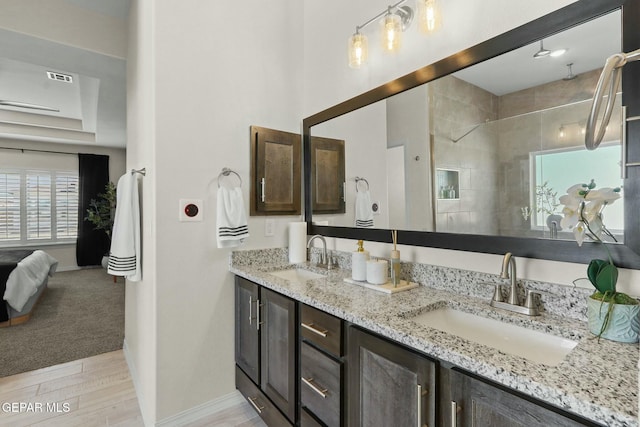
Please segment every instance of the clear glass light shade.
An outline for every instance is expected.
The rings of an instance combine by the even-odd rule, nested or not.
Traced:
[[[439,27],[440,22],[439,9],[438,11],[436,0],[418,0],[418,8],[419,22],[420,32],[427,33],[435,31]]]
[[[349,62],[349,66],[352,68],[357,69],[366,63],[368,56],[368,41],[366,36],[357,32],[349,38],[348,52]]]
[[[388,52],[395,52],[401,47],[402,37],[402,24],[400,16],[396,14],[386,14],[382,22],[383,27],[382,30],[382,45],[384,50]]]

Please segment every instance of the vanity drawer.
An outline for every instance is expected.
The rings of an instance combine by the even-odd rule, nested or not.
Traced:
[[[339,356],[343,356],[342,339],[342,320],[312,307],[302,304],[301,307],[300,319],[301,323],[300,331],[303,338],[333,354]]]
[[[301,380],[300,385],[302,405],[309,409],[315,416],[329,426],[341,426],[341,375],[342,365],[308,344],[303,342],[301,346],[300,369]]]
[[[284,416],[238,366],[236,366],[236,387],[247,400],[248,402],[258,413],[268,426],[286,426],[291,427],[292,425]]]

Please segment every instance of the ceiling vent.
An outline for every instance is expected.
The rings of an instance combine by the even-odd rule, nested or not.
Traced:
[[[61,73],[57,72],[47,71],[47,75],[49,79],[68,83],[73,83],[73,79],[71,75]]]

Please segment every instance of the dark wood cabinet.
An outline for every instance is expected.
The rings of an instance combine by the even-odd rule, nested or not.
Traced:
[[[278,427],[295,425],[316,427],[407,426],[502,427],[593,426],[597,424],[516,391],[464,371],[443,361],[436,361],[393,341],[375,334],[315,308],[302,304],[241,277],[235,277],[235,332],[236,386],[269,427]]]
[[[435,384],[436,362],[391,342],[352,326],[348,328],[348,346],[347,355],[349,367],[348,375],[349,403],[349,426],[414,426],[435,425],[436,403]]]
[[[345,193],[346,189],[345,174],[345,142],[342,140],[314,136],[310,138],[311,159],[311,184],[312,210],[314,214],[331,213],[345,213]]]
[[[251,126],[251,164],[250,215],[295,215],[301,213],[301,136],[298,134],[255,126]]]
[[[258,313],[259,295],[259,286],[256,284],[240,277],[236,277],[235,294],[235,359],[237,364],[255,384],[260,382],[260,353],[259,349],[260,343],[259,336],[259,331],[260,325],[257,318]]]
[[[595,426],[599,425],[563,412],[500,386],[452,368],[448,373],[450,384],[450,398],[446,400],[443,394],[441,424],[460,427],[543,427],[554,426],[558,427]]]
[[[261,339],[261,388],[265,393],[291,421],[295,421],[296,391],[295,387],[296,339],[295,328],[296,324],[295,313],[295,301],[267,289],[261,288],[261,297],[262,330]]]
[[[236,386],[265,421],[269,425],[277,426],[290,425],[296,422],[296,306],[293,300],[262,287],[241,277],[236,277],[235,294],[235,333]],[[282,424],[280,420],[288,419],[287,424]],[[279,420],[272,424],[267,420]]]

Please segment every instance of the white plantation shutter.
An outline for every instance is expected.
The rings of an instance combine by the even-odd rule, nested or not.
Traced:
[[[20,173],[6,173],[0,172],[0,242],[5,241],[13,241],[20,240],[21,234],[21,198]]]
[[[78,207],[79,191],[78,173],[57,172],[55,182],[55,200],[56,222],[56,237],[60,239],[77,237],[78,221]]]
[[[28,171],[26,177],[26,218],[27,240],[44,239],[52,239],[52,197],[51,193],[52,185],[51,173],[47,172],[34,172]]]

